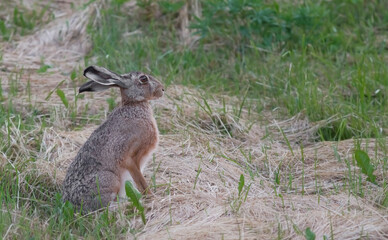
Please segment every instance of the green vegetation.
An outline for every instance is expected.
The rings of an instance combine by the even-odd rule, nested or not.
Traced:
[[[130,181],[126,181],[125,184],[125,190],[126,194],[130,200],[133,204],[133,205],[139,212],[139,214],[141,217],[143,224],[146,224],[146,220],[144,212],[144,207],[141,202],[142,195],[133,185]]]
[[[231,209],[232,207],[233,211],[238,212],[240,209],[242,204],[246,201],[251,185],[252,184],[246,185],[245,183],[245,179],[243,174],[241,174],[240,177],[240,179],[238,183],[238,195],[231,203]]]
[[[386,1],[305,1],[296,5],[293,1],[280,1],[273,3],[262,1],[245,1],[241,0],[221,1],[202,1],[202,18],[193,17],[190,26],[196,40],[191,46],[183,46],[177,18],[181,4],[164,1],[157,2],[163,15],[153,15],[154,5],[149,1],[138,1],[139,11],[129,15],[118,3],[107,6],[102,12],[102,19],[98,27],[89,28],[95,45],[91,56],[98,56],[98,63],[111,69],[124,72],[138,69],[162,76],[165,83],[191,85],[205,90],[210,94],[216,92],[242,97],[247,90],[247,96],[257,101],[256,110],[282,108],[286,116],[291,116],[304,111],[311,122],[335,118],[317,131],[321,140],[338,140],[356,137],[378,137],[384,135],[382,130],[388,128],[387,105],[388,74],[386,66],[386,32],[382,31],[386,26],[388,18]]]
[[[310,228],[308,228],[305,230],[305,234],[306,240],[314,240],[316,239],[316,235],[312,232]]]
[[[37,4],[37,10],[33,9],[32,10],[23,5],[14,6],[15,4],[13,1],[5,0],[0,3],[0,8],[9,11],[13,10],[12,14],[8,14],[4,16],[5,17],[0,16],[0,36],[4,41],[8,41],[12,40],[18,35],[26,35],[32,33],[34,29],[38,26],[44,25],[54,18],[54,15],[50,12],[48,12],[48,6],[42,6]]]
[[[357,162],[357,165],[361,168],[362,172],[363,173],[367,175],[369,177],[365,180],[371,181],[369,182],[375,183],[376,176],[373,174],[374,168],[368,155],[364,151],[360,150],[356,150],[355,153],[355,158]]]

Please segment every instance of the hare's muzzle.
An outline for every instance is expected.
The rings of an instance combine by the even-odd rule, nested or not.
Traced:
[[[159,87],[155,90],[153,94],[153,98],[156,99],[162,97],[164,93],[164,88],[165,87],[161,86]]]

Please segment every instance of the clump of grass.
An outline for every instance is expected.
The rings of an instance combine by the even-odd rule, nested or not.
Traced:
[[[0,147],[2,154],[0,160],[0,228],[1,236],[6,239],[15,237],[22,238],[73,238],[79,236],[91,238],[111,238],[127,234],[134,230],[126,225],[127,221],[135,215],[131,209],[125,210],[129,212],[111,212],[107,210],[100,213],[92,213],[88,215],[81,215],[68,203],[63,203],[61,195],[61,187],[55,177],[55,172],[44,172],[39,166],[47,159],[38,159],[41,148],[43,129],[52,125],[48,120],[47,125],[40,122],[39,116],[26,117],[10,107],[6,108],[2,105],[0,109],[1,116],[6,118],[0,118]]]
[[[48,11],[50,7],[46,6],[37,8],[38,10],[34,9],[30,10],[22,5],[14,6],[12,13],[7,16],[0,16],[0,35],[4,41],[8,41],[16,36],[21,35],[21,36],[29,34],[37,27],[43,25],[47,23],[54,18],[54,15]],[[3,1],[0,3],[0,7],[8,9],[14,5],[7,1]]]

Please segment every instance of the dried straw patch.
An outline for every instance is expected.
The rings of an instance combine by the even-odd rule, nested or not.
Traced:
[[[59,4],[53,5],[49,4],[47,5],[55,16],[55,20],[51,22],[31,35],[22,38],[18,41],[11,44],[6,44],[2,46],[3,56],[3,61],[4,67],[11,69],[39,69],[43,59],[45,64],[49,64],[54,68],[58,68],[62,71],[69,72],[72,70],[91,48],[91,43],[86,33],[86,28],[91,14],[97,8],[97,4],[91,4],[82,11],[72,11],[70,7],[71,2],[63,1]],[[87,2],[88,1],[81,1],[80,4]]]
[[[161,236],[175,238],[194,238],[199,237],[237,239],[235,238],[258,239],[275,238],[281,228],[286,239],[304,238],[297,229],[303,232],[308,226],[317,234],[317,238],[332,234],[339,239],[349,239],[367,236],[374,238],[387,237],[387,213],[370,200],[354,197],[345,193],[335,193],[333,182],[340,183],[346,176],[346,164],[337,160],[332,147],[337,144],[329,142],[314,144],[304,150],[305,178],[305,197],[296,189],[287,192],[279,187],[277,191],[282,193],[283,200],[275,194],[273,178],[274,171],[287,164],[294,165],[290,170],[295,178],[295,184],[300,187],[302,175],[301,168],[295,161],[302,158],[296,149],[293,156],[287,146],[279,142],[260,140],[264,130],[263,126],[253,126],[262,129],[262,133],[255,136],[249,136],[250,141],[244,141],[249,137],[233,138],[222,136],[216,131],[213,135],[205,130],[200,130],[200,124],[194,125],[195,121],[199,122],[193,114],[195,110],[190,113],[188,109],[193,108],[192,99],[198,97],[194,94],[187,94],[187,88],[179,98],[181,107],[186,110],[184,115],[167,113],[166,118],[161,117],[159,121],[167,121],[175,127],[183,130],[181,134],[162,136],[160,150],[157,155],[161,169],[156,173],[158,185],[167,184],[171,189],[166,186],[156,192],[156,199],[151,204],[151,210],[148,214],[149,222],[139,237],[146,239],[155,236]],[[251,186],[246,200],[238,212],[232,208],[237,195],[237,187],[240,174],[244,174]],[[342,159],[351,157],[354,146],[352,139],[338,143],[337,150]],[[318,196],[314,189],[316,179],[315,175],[319,175],[318,180],[325,192]],[[245,168],[261,169],[258,175],[250,180]],[[383,154],[375,145],[375,140],[368,140],[368,152],[376,151]],[[241,151],[250,152],[254,159],[249,164]],[[200,165],[201,170],[194,189],[194,186]],[[171,101],[163,106],[173,106],[175,101]],[[223,156],[228,156],[236,161],[226,160]],[[271,147],[264,153],[262,146]],[[240,122],[242,130],[248,128]],[[171,193],[165,197],[167,189]],[[210,102],[214,107],[217,102]],[[147,176],[151,174],[149,167]],[[365,147],[366,141],[361,145]],[[239,134],[244,135],[244,130]],[[256,137],[256,142],[251,141]],[[245,135],[253,134],[249,132]]]
[[[189,88],[170,86],[165,97],[153,103],[157,121],[162,133],[159,149],[155,156],[155,161],[150,163],[145,171],[146,179],[151,183],[151,176],[155,176],[155,197],[145,200],[147,223],[144,227],[137,217],[129,222],[117,220],[121,227],[141,229],[135,236],[141,239],[158,238],[185,238],[266,239],[276,238],[278,234],[287,239],[303,238],[303,231],[309,226],[319,237],[332,235],[339,239],[355,239],[361,237],[380,239],[387,236],[387,211],[378,204],[384,196],[384,189],[367,182],[357,167],[351,164],[350,171],[362,178],[362,187],[367,190],[364,197],[356,197],[349,191],[349,168],[346,162],[352,162],[355,140],[315,143],[313,138],[307,137],[303,140],[307,147],[303,149],[303,159],[298,143],[300,132],[313,132],[315,125],[299,117],[277,123],[284,131],[293,146],[293,153],[289,149],[274,122],[271,113],[263,113],[266,120],[246,109],[242,109],[240,120],[236,116],[236,108],[239,104],[239,98],[220,96],[206,100],[212,111],[211,115],[204,110],[204,94]],[[25,169],[19,180],[23,191],[29,192],[42,182],[54,191],[59,190],[67,169],[78,150],[97,126],[91,123],[80,130],[72,130],[67,127],[72,123],[69,114],[70,109],[66,109],[54,94],[49,102],[41,100],[39,108],[51,114],[53,126],[39,133],[40,122],[36,122],[36,129],[26,132],[19,129],[17,122],[11,122],[12,127],[2,126],[4,136],[11,130],[11,146],[15,149],[11,159],[2,159],[6,163],[18,164],[33,155],[37,160]],[[382,183],[384,176],[383,165],[385,140],[363,139],[360,144],[369,154],[378,167],[375,172],[378,182]],[[109,93],[85,94],[84,99],[79,99],[78,112],[89,106],[88,113],[102,113],[105,117],[107,110],[106,97],[118,95],[116,89]],[[246,186],[251,185],[245,202],[238,198],[238,184],[241,173],[245,176]],[[73,88],[62,88],[70,101],[74,98]],[[39,135],[42,140],[39,148],[34,144],[33,138]],[[37,184],[32,184],[24,178],[34,174]],[[293,177],[292,186],[288,187],[289,175]],[[48,195],[47,190],[37,189],[42,194]],[[23,107],[26,103],[20,100],[19,106]],[[274,181],[278,173],[279,185]],[[224,108],[222,98],[227,103]],[[38,95],[41,90],[35,88]]]
[[[304,149],[304,163],[299,149],[294,148],[292,153],[284,143],[275,139],[260,140],[265,134],[265,126],[251,123],[255,116],[237,121],[231,110],[226,114],[225,118],[234,131],[232,138],[211,122],[211,117],[203,112],[199,106],[192,103],[201,99],[199,93],[187,88],[175,86],[167,90],[167,96],[154,104],[157,120],[164,132],[161,136],[160,146],[154,161],[149,164],[145,171],[146,178],[149,182],[154,174],[156,182],[155,196],[145,200],[147,223],[144,227],[137,217],[129,223],[132,228],[143,229],[135,236],[141,239],[164,238],[183,239],[216,238],[234,239],[238,238],[251,239],[275,239],[279,234],[286,239],[303,239],[304,230],[309,226],[320,240],[324,235],[329,236],[333,235],[336,239],[356,239],[363,237],[382,239],[388,236],[387,211],[378,205],[378,194],[382,194],[382,189],[363,180],[364,187],[371,190],[363,197],[356,197],[347,190],[348,167],[344,159],[351,160],[354,147],[354,141],[312,143]],[[45,130],[37,166],[47,173],[54,172],[53,181],[57,185],[63,180],[66,170],[79,148],[97,126],[89,125],[81,131],[58,130],[51,128]],[[361,147],[366,149],[372,158],[378,160],[385,156],[376,140],[362,140]],[[251,184],[246,200],[241,202],[241,209],[237,207],[239,203],[237,187],[241,173],[245,175],[246,185]],[[213,109],[218,109],[221,102],[215,99],[208,102]],[[227,108],[232,110],[237,99],[229,98]],[[293,176],[293,188],[286,188],[289,174]],[[280,172],[280,185],[274,184],[275,172]],[[380,183],[383,177],[381,169],[377,169],[376,174]],[[128,226],[128,222],[117,222],[124,227]],[[251,155],[251,161],[246,158],[248,151]],[[357,167],[352,166],[351,171],[359,171]],[[253,176],[249,176],[249,170],[256,172]],[[302,195],[302,182],[304,182],[304,195]],[[205,128],[202,122],[210,122]],[[220,114],[215,110],[214,115]]]
[[[55,15],[55,20],[38,29],[30,35],[25,36],[16,41],[6,43],[2,42],[0,49],[2,53],[2,70],[0,73],[0,77],[2,89],[2,94],[5,99],[12,98],[12,103],[15,109],[20,112],[25,112],[30,105],[35,106],[41,110],[43,114],[49,114],[49,109],[55,107],[58,111],[63,105],[61,101],[55,92],[56,88],[62,89],[70,102],[74,97],[74,89],[78,83],[72,82],[69,77],[71,71],[82,66],[81,61],[91,48],[91,42],[86,31],[91,16],[98,15],[93,13],[98,12],[101,2],[90,4],[85,7],[80,7],[89,1],[80,1],[72,7],[73,2],[68,0],[53,3],[49,1],[24,1],[22,7],[36,9],[38,4],[40,8],[47,7],[49,12]],[[45,73],[38,73],[37,70],[41,68],[44,63],[50,66]],[[80,104],[77,108],[83,107],[87,102],[79,98]],[[96,107],[91,106],[91,113],[96,113]],[[47,98],[51,91],[54,91],[50,98]],[[14,97],[16,91],[17,97]]]
[[[144,227],[137,217],[129,223],[132,228],[143,229],[135,235],[141,239],[148,239],[153,237],[187,239],[201,238],[250,239],[275,239],[279,234],[286,239],[302,239],[304,230],[309,226],[319,238],[332,235],[339,239],[356,239],[360,237],[368,237],[374,239],[382,239],[388,235],[387,211],[378,205],[379,198],[383,192],[382,188],[368,183],[363,175],[362,185],[369,190],[365,197],[356,197],[348,192],[348,169],[345,159],[351,161],[355,142],[351,141],[312,143],[304,149],[304,162],[299,148],[293,148],[293,153],[275,135],[262,139],[266,135],[265,128],[272,123],[251,124],[257,116],[247,117],[247,112],[243,112],[244,119],[237,120],[233,113],[233,107],[239,99],[227,98],[227,114],[220,113],[221,97],[207,102],[214,111],[212,117],[205,113],[200,106],[192,103],[201,101],[201,94],[190,89],[175,86],[169,88],[165,97],[154,103],[155,113],[159,125],[163,132],[159,149],[155,156],[155,161],[150,163],[145,171],[146,179],[151,182],[151,176],[155,175],[156,185],[155,196],[145,200],[147,223]],[[41,132],[42,140],[39,150],[34,145],[31,136],[38,135],[38,129],[27,133],[20,131],[16,122],[2,128],[5,136],[8,130],[12,131],[11,140],[15,155],[6,161],[14,164],[25,159],[32,153],[36,156],[36,162],[24,170],[24,174],[35,174],[37,178],[56,189],[60,187],[68,166],[79,149],[97,125],[88,125],[79,131],[66,129],[66,119]],[[380,161],[385,155],[378,140],[366,139],[361,141],[361,147],[367,151],[374,161]],[[241,208],[237,207],[239,203],[237,186],[241,174],[245,175],[246,185],[251,184],[246,200],[241,202]],[[224,121],[231,126],[232,138],[211,120],[224,114]],[[286,188],[289,174],[293,175],[293,188]],[[383,170],[379,168],[375,171],[380,183],[383,179]],[[32,187],[21,175],[20,184],[26,184],[25,191]],[[91,95],[85,97],[84,101],[96,102],[103,101],[101,96],[93,100],[87,98]],[[275,184],[275,173],[280,172],[280,184]],[[118,219],[120,226],[129,227],[127,222]],[[359,172],[358,168],[352,165],[351,171]],[[304,182],[304,195],[302,195],[302,182]],[[62,108],[65,117],[68,110]],[[255,172],[251,177],[249,171]],[[251,159],[246,158],[249,152]]]

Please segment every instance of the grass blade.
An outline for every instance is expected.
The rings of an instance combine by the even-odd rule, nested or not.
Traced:
[[[62,90],[58,88],[56,92],[57,94],[60,98],[62,102],[65,106],[67,109],[68,107],[68,101],[63,91]]]
[[[280,126],[278,126],[278,128],[280,131],[282,135],[285,140],[288,147],[292,155],[293,157],[294,155],[294,153],[290,143],[287,137],[284,132]]]
[[[63,80],[56,85],[54,89],[51,90],[45,99],[47,101],[48,101],[53,93],[57,88],[63,84],[64,81],[65,83],[65,79]]]
[[[238,187],[238,194],[240,197],[243,188],[245,184],[245,181],[243,173],[242,175],[241,173],[239,182]]]

